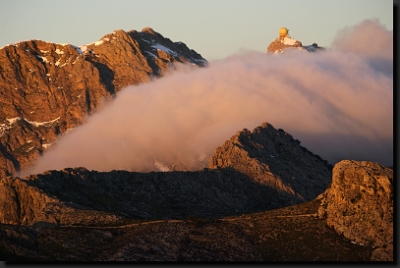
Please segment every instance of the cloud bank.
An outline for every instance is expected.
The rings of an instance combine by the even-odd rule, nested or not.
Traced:
[[[309,53],[302,51],[293,51],[279,55],[268,55],[253,51],[244,52],[219,61],[211,62],[209,67],[191,71],[182,70],[150,83],[124,88],[105,109],[90,117],[85,125],[75,129],[63,137],[42,156],[28,173],[38,173],[51,169],[62,169],[68,167],[82,167],[102,171],[117,169],[137,171],[166,170],[165,164],[174,162],[188,170],[200,169],[206,166],[214,150],[238,131],[247,128],[251,130],[263,122],[268,122],[276,128],[281,128],[293,135],[305,147],[333,164],[343,159],[375,161],[385,165],[393,165],[393,67],[393,51],[393,34],[380,25],[378,21],[363,21],[357,26],[339,32],[332,49],[319,53]]]

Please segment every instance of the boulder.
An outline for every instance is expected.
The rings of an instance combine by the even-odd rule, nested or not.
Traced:
[[[343,160],[335,165],[333,169],[332,183],[328,189],[320,196],[321,200],[321,206],[318,211],[320,218],[326,218],[327,224],[335,229],[337,233],[344,235],[347,238],[358,244],[371,246],[378,248],[372,258],[378,260],[383,258],[387,260],[393,260],[393,169],[382,166],[378,163],[363,161]]]

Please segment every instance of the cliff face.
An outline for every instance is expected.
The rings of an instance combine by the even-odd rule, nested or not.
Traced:
[[[321,206],[319,209],[319,215],[326,218],[327,224],[335,229],[338,233],[359,244],[371,246],[376,248],[372,258],[375,260],[393,260],[393,170],[372,162],[343,160],[335,165],[333,170],[332,183],[329,188],[321,196]]]
[[[145,28],[142,32],[117,30],[96,42],[79,47],[67,44],[58,44],[37,40],[25,41],[0,48],[0,176],[6,176],[29,165],[49,146],[54,142],[57,136],[83,123],[86,117],[102,107],[103,102],[110,100],[125,86],[148,82],[154,77],[162,76],[166,72],[176,63],[188,63],[195,67],[205,66],[207,62],[201,56],[181,42],[175,43],[149,28]]]
[[[281,129],[278,130],[268,123],[265,123],[251,131],[245,129],[237,133],[223,144],[222,146],[217,148],[209,163],[209,168],[224,168],[229,167],[248,176],[258,183],[272,187],[277,190],[278,195],[286,198],[288,202],[298,203],[313,199],[325,190],[331,181],[331,167],[323,160],[300,145],[300,142]]]

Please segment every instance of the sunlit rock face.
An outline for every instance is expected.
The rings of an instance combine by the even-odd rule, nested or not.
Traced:
[[[182,42],[173,42],[150,28],[145,28],[142,32],[117,30],[104,36],[99,41],[77,47],[69,44],[59,44],[38,40],[25,41],[5,46],[0,49],[0,155],[0,176],[7,176],[28,166],[50,146],[54,143],[57,137],[82,124],[88,116],[101,109],[107,101],[113,99],[123,87],[148,82],[154,77],[160,77],[166,73],[178,63],[187,64],[193,67],[202,67],[208,63],[201,55],[190,49]]]
[[[263,184],[276,189],[275,196],[267,198],[279,200],[282,199],[285,204],[292,204],[312,200],[325,190],[331,181],[331,166],[317,155],[312,153],[300,145],[300,141],[294,139],[293,136],[281,129],[277,130],[271,124],[263,123],[252,131],[245,129],[238,132],[223,144],[222,146],[217,148],[209,163],[209,168],[225,168],[229,167],[241,173],[245,174],[257,183]]]
[[[328,225],[334,228],[338,233],[359,244],[372,246],[377,248],[372,257],[375,260],[393,260],[393,169],[387,168],[373,162],[361,161],[343,160],[335,165],[333,169],[332,182],[329,188],[321,196],[322,200],[319,215],[326,218]]]
[[[267,48],[267,52],[279,52],[285,50],[283,49],[292,48],[297,48],[301,49],[302,48],[302,44],[300,41],[293,39],[289,37],[284,37],[280,36],[272,42],[271,42]]]
[[[313,43],[312,45],[304,46],[303,45],[300,41],[290,37],[289,33],[288,32],[289,30],[284,27],[280,29],[279,33],[279,37],[268,45],[266,53],[282,53],[285,51],[283,50],[292,49],[304,50],[310,52],[315,52],[325,50],[325,48],[321,47],[319,47],[317,43]]]

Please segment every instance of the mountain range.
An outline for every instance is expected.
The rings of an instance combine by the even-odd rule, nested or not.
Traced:
[[[111,101],[125,86],[149,83],[154,79],[160,79],[180,63],[196,68],[207,67],[208,62],[182,42],[173,42],[150,28],[145,28],[141,32],[117,30],[96,42],[79,47],[67,44],[57,44],[36,40],[24,41],[0,48],[0,103],[0,260],[55,260],[194,261],[393,261],[393,169],[372,162],[343,160],[333,166],[319,156],[311,152],[290,134],[265,122],[252,130],[244,129],[240,130],[214,150],[207,168],[191,172],[167,169],[157,172],[132,172],[125,170],[101,172],[83,167],[51,170],[21,178],[15,173],[29,167],[60,136],[67,135],[70,130],[85,123],[86,118],[101,110],[105,103]]]

